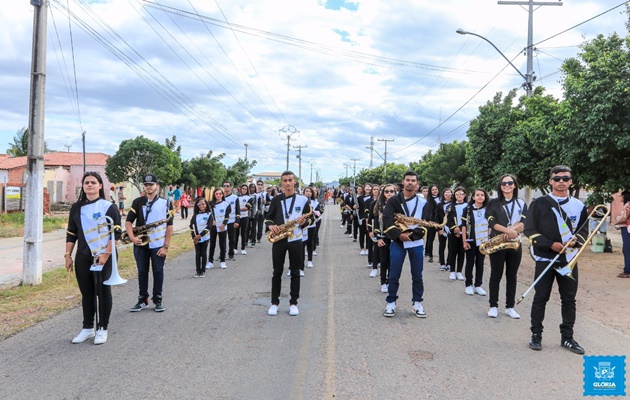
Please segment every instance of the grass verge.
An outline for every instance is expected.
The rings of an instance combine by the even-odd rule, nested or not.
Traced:
[[[43,274],[42,283],[36,286],[20,286],[0,291],[0,342],[27,328],[70,309],[80,306],[81,296],[74,273],[68,274],[64,267]],[[118,268],[121,276],[132,281],[126,284],[137,284],[131,280],[137,278],[137,268],[133,257],[132,246],[119,250]],[[189,234],[183,234],[175,233],[170,243],[168,259],[172,260],[176,256],[191,250],[191,240]]]
[[[0,238],[21,237],[24,233],[24,212],[15,212],[17,213],[0,214]],[[43,233],[60,229],[64,229],[67,227],[68,217],[67,216],[44,216],[43,221]]]

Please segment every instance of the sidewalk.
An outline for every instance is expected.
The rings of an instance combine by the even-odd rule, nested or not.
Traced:
[[[0,239],[0,289],[19,285],[22,281],[23,265],[23,251],[24,237],[15,237],[13,238]],[[65,266],[65,261],[64,257],[66,232],[64,228],[53,232],[44,233],[42,241],[42,270],[45,272]],[[174,218],[174,232],[187,230],[189,225],[189,220],[183,220],[179,214]],[[189,219],[192,215],[189,209]]]

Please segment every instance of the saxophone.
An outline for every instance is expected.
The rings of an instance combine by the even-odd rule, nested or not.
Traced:
[[[394,216],[394,225],[402,231],[408,230],[408,226],[413,225],[418,225],[427,228],[434,228],[438,230],[442,229],[446,225],[447,221],[448,215],[445,215],[442,223],[438,223],[433,221],[429,221],[404,215],[405,214],[396,213]]]
[[[293,237],[296,224],[297,218],[295,219],[286,221],[284,224],[278,226],[279,230],[280,230],[278,234],[274,234],[271,230],[267,233],[267,240],[271,243],[275,243],[279,241],[288,237]],[[301,215],[301,217],[307,217],[312,216],[313,212],[312,210],[305,214]]]
[[[167,211],[167,218],[160,220],[138,227],[133,227],[133,232],[134,236],[141,238],[142,242],[139,246],[144,246],[148,244],[150,240],[148,234],[149,231],[167,222],[175,215],[175,210]],[[127,244],[131,243],[130,237],[125,230],[121,234],[121,241],[123,244]]]
[[[479,246],[479,250],[481,254],[488,255],[505,249],[516,250],[521,246],[521,234],[523,231],[523,227],[515,230],[518,234],[517,238],[513,239],[506,239],[506,234],[501,234],[494,237],[484,242]]]

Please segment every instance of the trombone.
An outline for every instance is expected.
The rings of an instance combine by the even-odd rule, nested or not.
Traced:
[[[561,274],[573,279],[572,272],[576,265],[578,260],[595,234],[599,232],[599,229],[609,215],[610,213],[610,208],[604,204],[600,204],[595,206],[583,224],[576,232],[580,231],[584,225],[588,223],[596,216],[600,218],[596,227],[590,233],[586,239],[581,243],[582,245],[575,256],[571,259],[567,265],[562,267],[555,267],[556,271]],[[574,234],[564,245],[560,252],[551,260],[547,266],[517,301],[519,305],[529,293],[559,258],[563,254],[568,250],[569,244],[582,237],[578,235]]]

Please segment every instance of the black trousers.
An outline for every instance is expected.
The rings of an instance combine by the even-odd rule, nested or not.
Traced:
[[[315,235],[315,248],[316,248],[320,245],[319,238],[319,233],[321,225],[321,220],[320,220],[316,222]]]
[[[366,248],[368,252],[368,263],[372,263],[375,269],[378,262],[378,257],[375,257],[374,247],[376,246],[376,243],[371,240],[369,236],[370,235],[366,235]]]
[[[461,236],[457,237],[452,232],[448,236],[449,258],[450,272],[462,272],[463,267],[464,263],[464,257],[465,253]]]
[[[248,224],[247,235],[247,241],[253,244],[257,243],[256,242],[257,223],[256,216],[254,216],[249,218]]]
[[[572,275],[574,279],[561,275],[555,271],[555,266],[549,269],[536,285],[534,298],[532,303],[531,314],[531,329],[532,333],[542,333],[546,306],[550,296],[554,280],[558,282],[558,287],[561,300],[561,307],[562,323],[559,325],[562,339],[568,339],[573,338],[573,329],[576,317],[576,301],[575,299],[578,287],[578,268],[576,264],[573,270]],[[536,279],[547,266],[549,262],[541,261],[536,262],[535,277]]]
[[[93,256],[77,252],[75,259],[75,272],[78,284],[82,297],[83,325],[83,329],[90,329],[94,328],[97,308],[97,295],[98,297],[98,328],[107,329],[112,308],[112,299],[111,286],[102,284],[102,282],[110,278],[112,270],[112,255],[110,255],[101,272],[93,272],[89,270],[93,262]]]
[[[289,255],[289,268],[291,272],[290,295],[289,303],[297,305],[300,291],[300,277],[299,272],[304,260],[303,244],[301,239],[290,242],[286,239],[284,239],[272,244],[272,259],[273,269],[271,295],[271,303],[277,305],[280,303],[281,281],[284,269],[284,265],[287,252]]]
[[[391,241],[389,238],[385,238],[384,241],[386,245],[382,247],[378,247],[377,243],[374,248],[377,248],[379,253],[381,268],[380,273],[381,285],[388,283],[390,264],[390,247]]]
[[[359,233],[359,244],[362,251],[364,249],[366,245],[365,240],[366,242],[366,228],[367,220],[363,219],[361,224],[358,225]],[[369,242],[369,237],[367,239]],[[356,235],[355,233],[355,237],[356,239]]]
[[[473,285],[473,266],[475,269],[475,273],[474,286],[479,288],[482,284],[485,255],[480,252],[478,247],[475,241],[470,241],[467,243],[471,246],[469,250],[466,250],[465,282],[466,287]]]
[[[206,269],[205,267],[207,260],[207,255],[209,239],[205,241],[198,243],[194,245],[195,249],[195,264],[197,273],[205,273]]]
[[[312,262],[313,258],[313,252],[315,248],[315,237],[316,227],[312,227],[307,229],[308,235],[307,239],[304,243],[304,246],[306,250],[307,256],[307,260]]]
[[[257,241],[260,242],[264,231],[263,224],[264,226],[264,215],[260,214],[262,215],[260,215],[256,217],[257,225]]]
[[[234,249],[236,250],[238,248],[239,236],[241,240],[241,250],[245,250],[247,243],[249,223],[249,217],[240,217],[239,227],[235,231],[235,238]]]
[[[438,244],[439,242],[438,252],[440,265],[446,265],[448,264],[447,259],[445,256],[445,252],[447,245],[447,237],[442,235],[438,235]]]
[[[505,269],[506,283],[506,308],[514,308],[517,282],[517,274],[520,264],[522,256],[522,246],[515,251],[508,249],[495,252],[490,255],[491,272],[489,284],[489,297],[490,307],[498,307],[499,289],[501,279]]]
[[[437,231],[435,228],[428,228],[427,231],[427,236],[425,239],[425,255],[430,256],[428,257],[433,257],[433,250],[434,242]]]
[[[354,220],[354,218],[352,214],[348,214],[347,221],[347,228],[345,234],[349,234],[348,235],[352,233],[352,227]]]
[[[220,252],[219,256],[220,262],[225,262],[226,254],[226,240],[228,232],[227,231],[219,232],[214,228],[210,231],[210,247],[208,260],[213,263],[214,259],[214,255],[216,247],[217,237],[218,237]]]
[[[228,255],[229,259],[234,257],[234,253],[236,246],[236,236],[237,234],[235,226],[234,228],[234,223],[232,223],[227,225],[227,235],[229,247],[228,248]]]

